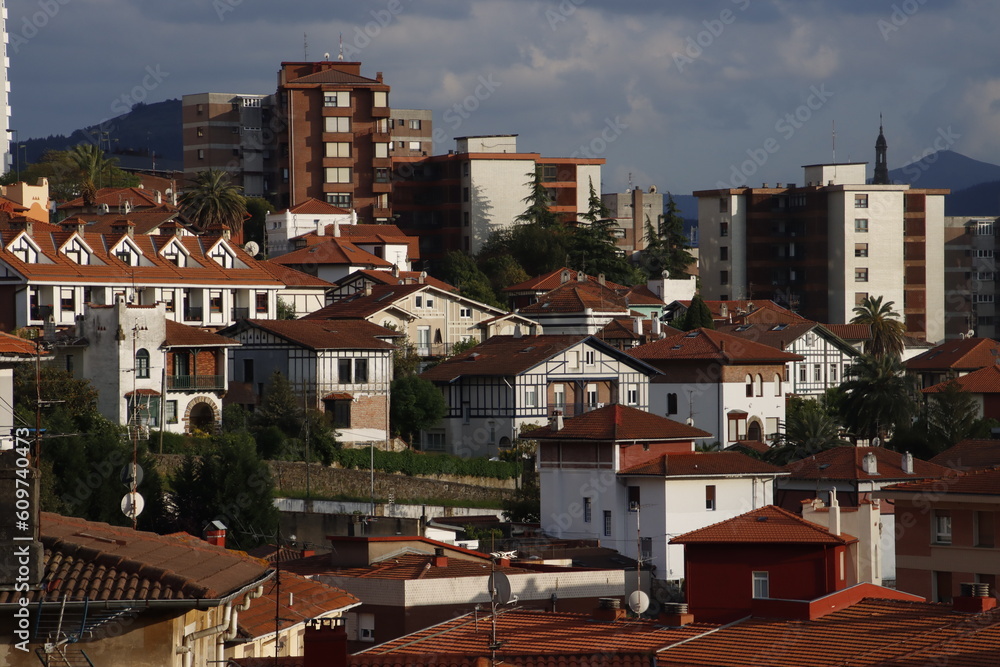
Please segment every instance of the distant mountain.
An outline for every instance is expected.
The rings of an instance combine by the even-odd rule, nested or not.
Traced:
[[[1000,216],[1000,180],[978,184],[951,194],[945,197],[945,215],[950,216]]]
[[[26,163],[36,162],[46,150],[64,150],[83,142],[97,143],[99,135],[105,148],[110,144],[110,153],[120,158],[120,166],[127,168],[152,168],[151,152],[156,155],[156,169],[182,169],[181,101],[177,98],[156,103],[135,105],[130,112],[95,125],[74,131],[71,135],[53,135],[43,138],[32,138],[19,141],[24,147],[19,158]]]
[[[979,161],[950,150],[936,152],[920,160],[889,172],[890,179],[895,183],[902,183],[921,188],[946,188],[956,192],[986,182],[1000,180],[1000,165]]]

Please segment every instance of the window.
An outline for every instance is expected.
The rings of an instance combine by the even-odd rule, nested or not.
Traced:
[[[409,129],[420,130],[421,128],[421,119],[409,119],[408,124]]]
[[[465,227],[469,227],[470,225],[470,214],[468,211],[464,211],[466,212],[463,212],[463,226]]]
[[[644,561],[648,561],[652,559],[653,553],[652,554],[653,545],[651,537],[640,537],[640,559]]]
[[[837,382],[838,367],[838,363],[831,363],[829,370],[829,380],[832,384]]]
[[[425,301],[425,307],[429,309],[435,308],[434,307],[434,301],[433,297],[429,296],[428,295]]]
[[[862,305],[864,301],[868,298],[868,292],[855,292],[855,305],[858,306]]]
[[[950,510],[934,510],[934,544],[950,545],[952,542],[952,527]]]
[[[975,258],[994,258],[994,250],[973,250],[971,255]]]
[[[754,393],[753,383],[753,379],[751,375],[747,374],[745,378],[745,389],[746,397],[753,397]]]
[[[72,375],[74,371],[74,356],[71,354],[67,354],[65,357],[65,371]]]
[[[753,598],[757,599],[768,598],[769,596],[769,576],[768,572],[762,571],[754,571],[752,574]]]
[[[145,348],[137,350],[135,360],[135,370],[137,378],[146,379],[150,378],[150,354]]]
[[[198,161],[199,160],[204,160],[205,158],[205,153],[204,149],[198,149],[197,154]]]
[[[855,282],[868,282],[868,268],[855,268]]]
[[[774,396],[778,397],[782,395],[782,380],[780,374],[775,373],[773,377]]]
[[[855,208],[868,208],[868,194],[855,194]]]
[[[268,294],[265,292],[257,292],[255,295],[255,309],[256,313],[268,313]]]
[[[222,313],[222,292],[212,291],[209,297],[210,312],[215,313]]]
[[[347,91],[329,91],[324,93],[324,107],[349,107],[351,103],[350,100],[350,93]]]
[[[799,371],[798,378],[799,382],[804,383],[807,379],[807,370],[805,364],[800,364],[798,369]]]
[[[591,523],[592,519],[592,499],[589,497],[583,497],[583,519],[585,523]]]
[[[354,363],[354,383],[364,383],[368,382],[368,359],[356,359]]]
[[[422,308],[423,306],[423,297],[422,295],[418,295],[414,297],[414,307],[417,308]]]
[[[729,222],[720,222],[720,237],[728,237],[729,233]]]
[[[822,364],[813,364],[813,382],[822,382]]]
[[[995,512],[989,511],[976,511],[974,514],[974,545],[978,547],[992,547],[996,546],[995,539]]]
[[[465,202],[469,202],[470,200],[470,188],[468,187],[463,187],[462,192],[462,201]]]
[[[75,305],[74,288],[61,288],[60,293],[61,295],[60,304],[62,312],[73,312],[75,309]]]
[[[175,400],[169,400],[165,402],[165,422],[169,424],[174,424],[178,423],[178,402]]]
[[[529,386],[525,388],[524,399],[525,407],[533,408],[537,407],[537,390],[535,386]]]
[[[637,512],[640,508],[640,486],[627,486],[628,510],[630,512]]]
[[[376,142],[374,145],[374,158],[388,158],[389,156],[390,144],[383,142]]]
[[[461,319],[467,319],[471,318],[471,307],[459,307],[459,315]]]
[[[591,366],[595,364],[595,350],[585,350],[584,355],[585,365]]]
[[[388,92],[384,91],[373,91],[373,106],[379,108],[388,106]]]
[[[197,136],[199,137],[203,137],[204,135],[204,128],[202,127],[198,127],[197,130]]]
[[[416,150],[421,150],[421,143],[418,141],[410,141],[409,143],[408,141],[408,146],[409,150],[418,151]]]
[[[716,485],[706,485],[705,490],[705,504],[706,510],[711,511],[716,510]]]
[[[598,398],[598,392],[596,384],[587,384],[586,387],[586,402],[588,407],[593,408],[597,408]]]
[[[981,236],[984,235],[994,235],[994,230],[993,221],[977,221],[976,234]]]
[[[390,170],[387,168],[375,168],[375,182],[380,183],[390,183]]]
[[[374,630],[375,620],[375,615],[371,613],[358,613],[358,641],[367,642],[374,642],[375,640]]]
[[[728,200],[725,198],[719,198],[719,212],[724,213],[728,212]]]
[[[952,600],[952,572],[935,571],[932,573],[933,579],[933,587],[932,596],[936,602],[951,604]]]
[[[325,169],[325,183],[352,183],[353,181],[351,170],[349,167],[329,167]]]
[[[667,402],[666,413],[669,417],[669,415],[674,415],[678,413],[678,397],[676,393],[667,393]]]
[[[855,257],[862,258],[868,257],[868,243],[855,243]]]
[[[565,385],[561,384],[555,384],[553,387],[553,407],[560,410],[564,409],[566,400]]]
[[[164,304],[165,308],[165,312],[171,313],[175,311],[175,298],[173,290],[164,290],[161,295],[161,299]]]
[[[973,301],[976,303],[993,303],[995,294],[990,293],[988,294],[975,294]]]
[[[352,380],[351,370],[352,372],[352,360],[348,359],[338,359],[338,382],[342,384],[350,384]]]
[[[243,381],[252,384],[254,381],[254,359],[248,358],[243,358]]]
[[[864,233],[868,233],[868,219],[855,219],[855,232]]]
[[[348,117],[333,117],[331,116],[324,119],[324,128],[325,132],[332,133],[338,132],[343,133],[347,133],[351,132],[351,119]]]
[[[612,515],[611,511],[605,510],[603,513],[604,535],[607,536],[611,536],[612,532]]]
[[[423,442],[424,449],[431,451],[443,451],[445,448],[444,432],[440,432],[438,433],[426,433]]]
[[[326,203],[343,208],[351,208],[351,195],[344,193],[326,193]]]
[[[635,388],[629,388],[627,391],[627,405],[638,405],[638,390]]]
[[[720,285],[729,285],[729,272],[726,270],[722,270],[720,273]]]
[[[325,144],[326,152],[326,157],[331,158],[351,158],[351,144],[348,142],[329,142]]]
[[[755,380],[756,389],[755,394],[758,398],[763,396],[763,378],[761,374],[757,374]]]
[[[993,281],[995,278],[995,272],[975,272],[973,275],[976,280],[983,281]]]
[[[728,248],[727,246],[723,246],[719,248],[720,254],[720,260],[725,261],[729,260],[728,253]]]

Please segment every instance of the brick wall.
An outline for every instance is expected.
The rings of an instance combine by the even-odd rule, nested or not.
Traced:
[[[388,396],[358,396],[351,406],[351,427],[356,429],[365,428],[385,430],[388,424]]]

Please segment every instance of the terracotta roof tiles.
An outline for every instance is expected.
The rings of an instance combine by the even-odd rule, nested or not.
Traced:
[[[536,302],[520,309],[522,315],[543,315],[551,313],[579,313],[589,309],[602,313],[615,312],[627,314],[630,310],[626,299],[610,288],[596,283],[571,281],[560,285],[540,296]]]
[[[690,440],[707,437],[711,434],[700,429],[632,407],[618,404],[611,404],[565,420],[563,428],[556,432],[546,425],[524,433],[520,436],[527,439],[550,440],[588,440],[611,441],[662,440]]]
[[[421,374],[425,379],[448,382],[464,375],[481,375],[500,376],[515,375],[533,367],[588,338],[585,334],[570,335],[494,336],[466,351],[440,363]]]
[[[880,447],[865,447],[843,446],[834,447],[803,459],[785,465],[781,470],[790,473],[790,479],[859,480],[880,481],[891,480],[934,479],[950,474],[950,470],[943,466],[913,458],[913,474],[902,471],[903,454]],[[865,472],[863,465],[864,457],[871,452],[876,458],[876,474]]]
[[[961,376],[944,381],[922,390],[922,393],[929,394],[943,392],[952,382],[962,391],[979,394],[993,394],[1000,393],[1000,366],[994,365],[989,365]]]
[[[665,454],[640,464],[621,470],[618,474],[628,476],[689,477],[724,475],[742,475],[781,474],[781,468],[736,451],[722,451],[720,452],[698,452]]]
[[[328,288],[333,287],[333,283],[303,272],[288,266],[285,266],[272,260],[262,260],[258,264],[273,277],[288,287],[305,287]]]
[[[626,352],[636,358],[647,361],[669,360],[678,361],[718,361],[729,364],[762,363],[784,363],[790,361],[803,360],[802,356],[778,350],[773,347],[709,329],[701,328],[677,334],[630,349]]]
[[[326,239],[322,242],[302,248],[280,256],[271,261],[287,266],[346,265],[376,267],[392,267],[391,263],[360,248],[353,243],[340,237],[320,237]]]
[[[271,579],[265,586],[263,596],[252,600],[248,609],[238,614],[238,631],[240,636],[252,638],[275,632],[276,615],[280,621],[279,629],[284,629],[312,618],[316,618],[360,604],[360,600],[347,592],[319,581],[306,578],[291,572],[281,572],[279,576]]]
[[[944,370],[969,371],[997,364],[1000,359],[1000,342],[985,338],[967,338],[947,341],[905,362],[907,369],[912,371],[927,370]]]
[[[398,333],[361,319],[344,319],[340,320],[243,320],[219,332],[224,336],[234,336],[247,328],[256,328],[284,339],[290,342],[313,350],[336,349],[351,349],[384,350],[394,349],[395,345],[383,339],[391,337],[398,337]]]
[[[933,463],[957,470],[966,470],[970,468],[982,468],[1000,465],[1000,440],[969,439],[960,442],[929,460]]]
[[[921,493],[932,491],[935,497],[951,494],[992,495],[1000,495],[1000,466],[973,470],[963,473],[950,470],[946,477],[932,480],[924,480],[898,484],[882,488],[882,493],[900,494]]]
[[[405,284],[403,285],[373,285],[370,294],[359,292],[328,305],[303,317],[302,320],[347,319],[365,318],[393,306],[402,299],[429,287],[427,284]]]
[[[547,292],[563,284],[563,272],[568,272],[569,282],[578,282],[579,272],[563,267],[545,274],[531,278],[527,281],[506,287],[502,291],[507,293],[526,292]],[[606,280],[605,285],[614,290],[626,290],[630,288]],[[595,276],[586,275],[586,280],[594,284],[598,284],[599,278]]]
[[[165,319],[165,338],[162,345],[169,347],[207,347],[234,346],[239,344],[233,340],[204,329],[175,322],[169,319]]]
[[[844,534],[837,536],[820,526],[776,506],[768,505],[727,520],[683,534],[670,540],[670,544],[818,544],[843,545],[857,540],[851,536]]]
[[[350,215],[351,211],[333,205],[314,198],[307,198],[298,204],[286,210],[291,213],[337,215]]]

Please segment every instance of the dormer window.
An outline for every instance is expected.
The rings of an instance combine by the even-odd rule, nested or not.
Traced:
[[[118,259],[124,263],[130,266],[134,266],[136,265],[134,253],[129,249],[120,249],[115,254]]]
[[[28,236],[22,233],[7,249],[23,262],[28,263],[39,263],[40,259],[40,252],[38,248]]]
[[[214,260],[217,264],[223,268],[228,269],[234,268],[235,264],[235,258],[231,250],[224,244],[220,242],[209,252],[209,257]]]

